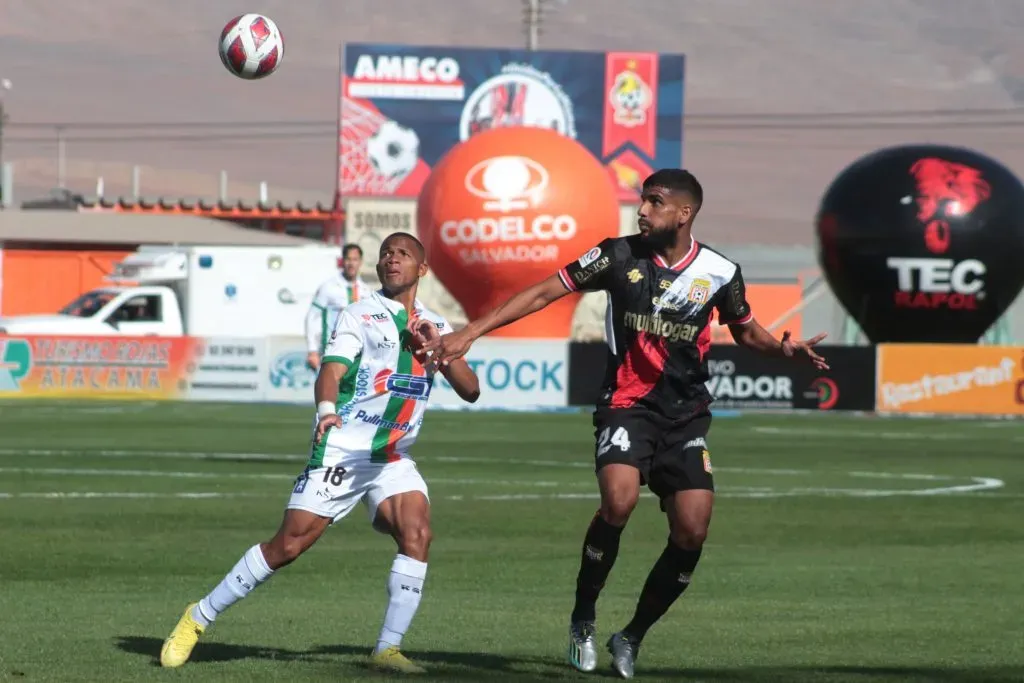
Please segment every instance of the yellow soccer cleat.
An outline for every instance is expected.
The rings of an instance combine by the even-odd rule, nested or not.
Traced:
[[[415,664],[402,654],[398,648],[393,646],[372,654],[371,661],[375,668],[395,672],[406,674],[421,674],[426,673],[425,669]]]
[[[183,615],[163,645],[160,654],[161,665],[166,668],[174,668],[179,667],[188,661],[189,657],[201,634],[205,631],[205,627],[196,622],[191,616],[192,610],[197,603],[188,605]]]

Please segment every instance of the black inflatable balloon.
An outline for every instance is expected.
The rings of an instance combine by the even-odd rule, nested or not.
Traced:
[[[975,343],[1014,301],[1024,285],[1024,187],[1011,171],[991,158],[969,149],[934,145],[915,145],[882,149],[856,161],[837,176],[824,195],[816,220],[820,264],[834,293],[872,343],[897,342]]]

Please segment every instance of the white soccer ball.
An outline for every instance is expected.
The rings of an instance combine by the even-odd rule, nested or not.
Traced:
[[[253,80],[265,77],[277,70],[283,60],[284,52],[284,43],[283,38],[276,24],[268,17],[258,14],[245,14],[232,19],[224,28],[220,36],[219,52],[222,63],[234,75],[247,80]]]
[[[404,176],[414,170],[418,161],[418,151],[419,141],[415,131],[390,120],[383,123],[378,129],[367,141],[367,153],[370,161],[378,173],[389,178]]]

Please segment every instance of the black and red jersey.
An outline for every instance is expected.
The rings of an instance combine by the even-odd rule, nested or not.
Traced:
[[[710,346],[710,325],[717,309],[720,324],[745,324],[753,319],[739,265],[695,240],[685,258],[670,265],[646,246],[639,235],[606,239],[558,272],[564,286],[571,291],[607,291],[606,334],[609,347],[609,358],[598,406],[614,408],[643,407],[672,418],[688,416],[713,400],[705,385],[709,377],[705,356]]]

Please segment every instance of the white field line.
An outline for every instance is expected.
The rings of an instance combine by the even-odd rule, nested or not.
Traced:
[[[0,457],[69,457],[159,459],[258,462],[264,461],[273,462],[287,461],[304,462],[309,457],[291,454],[204,452],[180,451],[112,450],[39,449],[0,449]],[[462,464],[506,465],[510,464],[532,467],[577,468],[593,470],[594,466],[590,461],[532,460],[517,459],[513,461],[471,456],[435,456],[426,458],[423,462]],[[816,473],[811,470],[798,469],[742,468],[718,467],[715,471],[778,475],[810,475]]]
[[[137,477],[142,478],[181,479],[205,479],[210,480],[233,479],[295,481],[299,474],[271,473],[246,473],[230,472],[226,473],[181,471],[94,469],[11,467],[0,467],[0,473],[67,476]],[[429,484],[492,486],[520,486],[526,488],[549,488],[582,485],[572,482],[546,481],[531,481],[473,479],[431,478]]]
[[[0,492],[0,500],[7,499],[215,499],[249,497],[266,497],[263,493],[240,494],[236,493],[208,492],[188,492],[166,493],[140,492],[89,492],[77,491],[75,492]]]
[[[979,437],[978,433],[916,431],[912,430],[900,431],[866,429],[861,431],[851,430],[816,428],[798,428],[767,426],[756,426],[751,428],[752,432],[762,435],[790,437],[818,437],[871,440],[879,439],[886,440],[958,441],[977,441]],[[1000,436],[1004,440],[1018,442],[1024,442],[1024,436]],[[1021,426],[1018,422],[1015,426],[1020,430]]]
[[[65,457],[126,458],[146,459],[153,458],[166,458],[182,460],[218,460],[241,461],[308,461],[308,455],[262,453],[241,453],[182,451],[170,451],[115,449],[15,449],[5,448],[0,450],[0,457],[32,456],[37,457]]]
[[[766,487],[727,487],[717,493],[721,497],[771,498],[811,496],[881,497],[943,495],[959,493],[975,493],[1003,488],[1006,484],[1000,479],[988,477],[970,477],[970,483],[965,483],[914,489],[883,489],[816,487],[796,487],[785,489]],[[192,479],[250,479],[292,481],[294,476],[281,473],[230,473],[136,470],[13,467],[0,469],[0,473],[10,473],[67,476],[148,477]],[[31,493],[0,493],[0,498],[42,497],[47,498],[72,497],[98,497],[125,498],[179,497],[199,498],[236,497],[241,494],[211,492],[203,494],[179,493],[69,492]],[[521,500],[576,500],[598,498],[597,492],[561,493],[544,494],[524,493],[490,495],[448,496],[452,500],[486,500],[490,501]],[[583,485],[573,482],[460,479],[439,479],[430,480],[437,485],[510,486],[529,488],[551,488]],[[868,478],[939,483],[957,481],[957,477],[931,474],[872,472],[853,471],[844,474],[853,478]],[[783,470],[731,468],[735,472],[755,472],[763,474],[792,475],[803,475],[811,473],[805,470]]]
[[[720,497],[765,499],[812,495],[866,497],[885,497],[903,495],[937,495],[989,491],[1004,486],[1000,480],[988,478],[973,478],[975,483],[968,485],[915,490],[817,489],[810,488],[785,491],[739,488],[715,493]],[[9,499],[185,499],[201,500],[206,499],[265,498],[265,493],[184,492],[166,493],[144,492],[78,492],[0,492],[0,500]],[[531,494],[527,493],[487,495],[447,495],[439,498],[448,501],[482,501],[495,502],[600,500],[597,492],[580,493]],[[1024,499],[1024,494],[1004,493],[984,493],[980,498]],[[645,493],[642,497],[651,498],[653,494]]]

